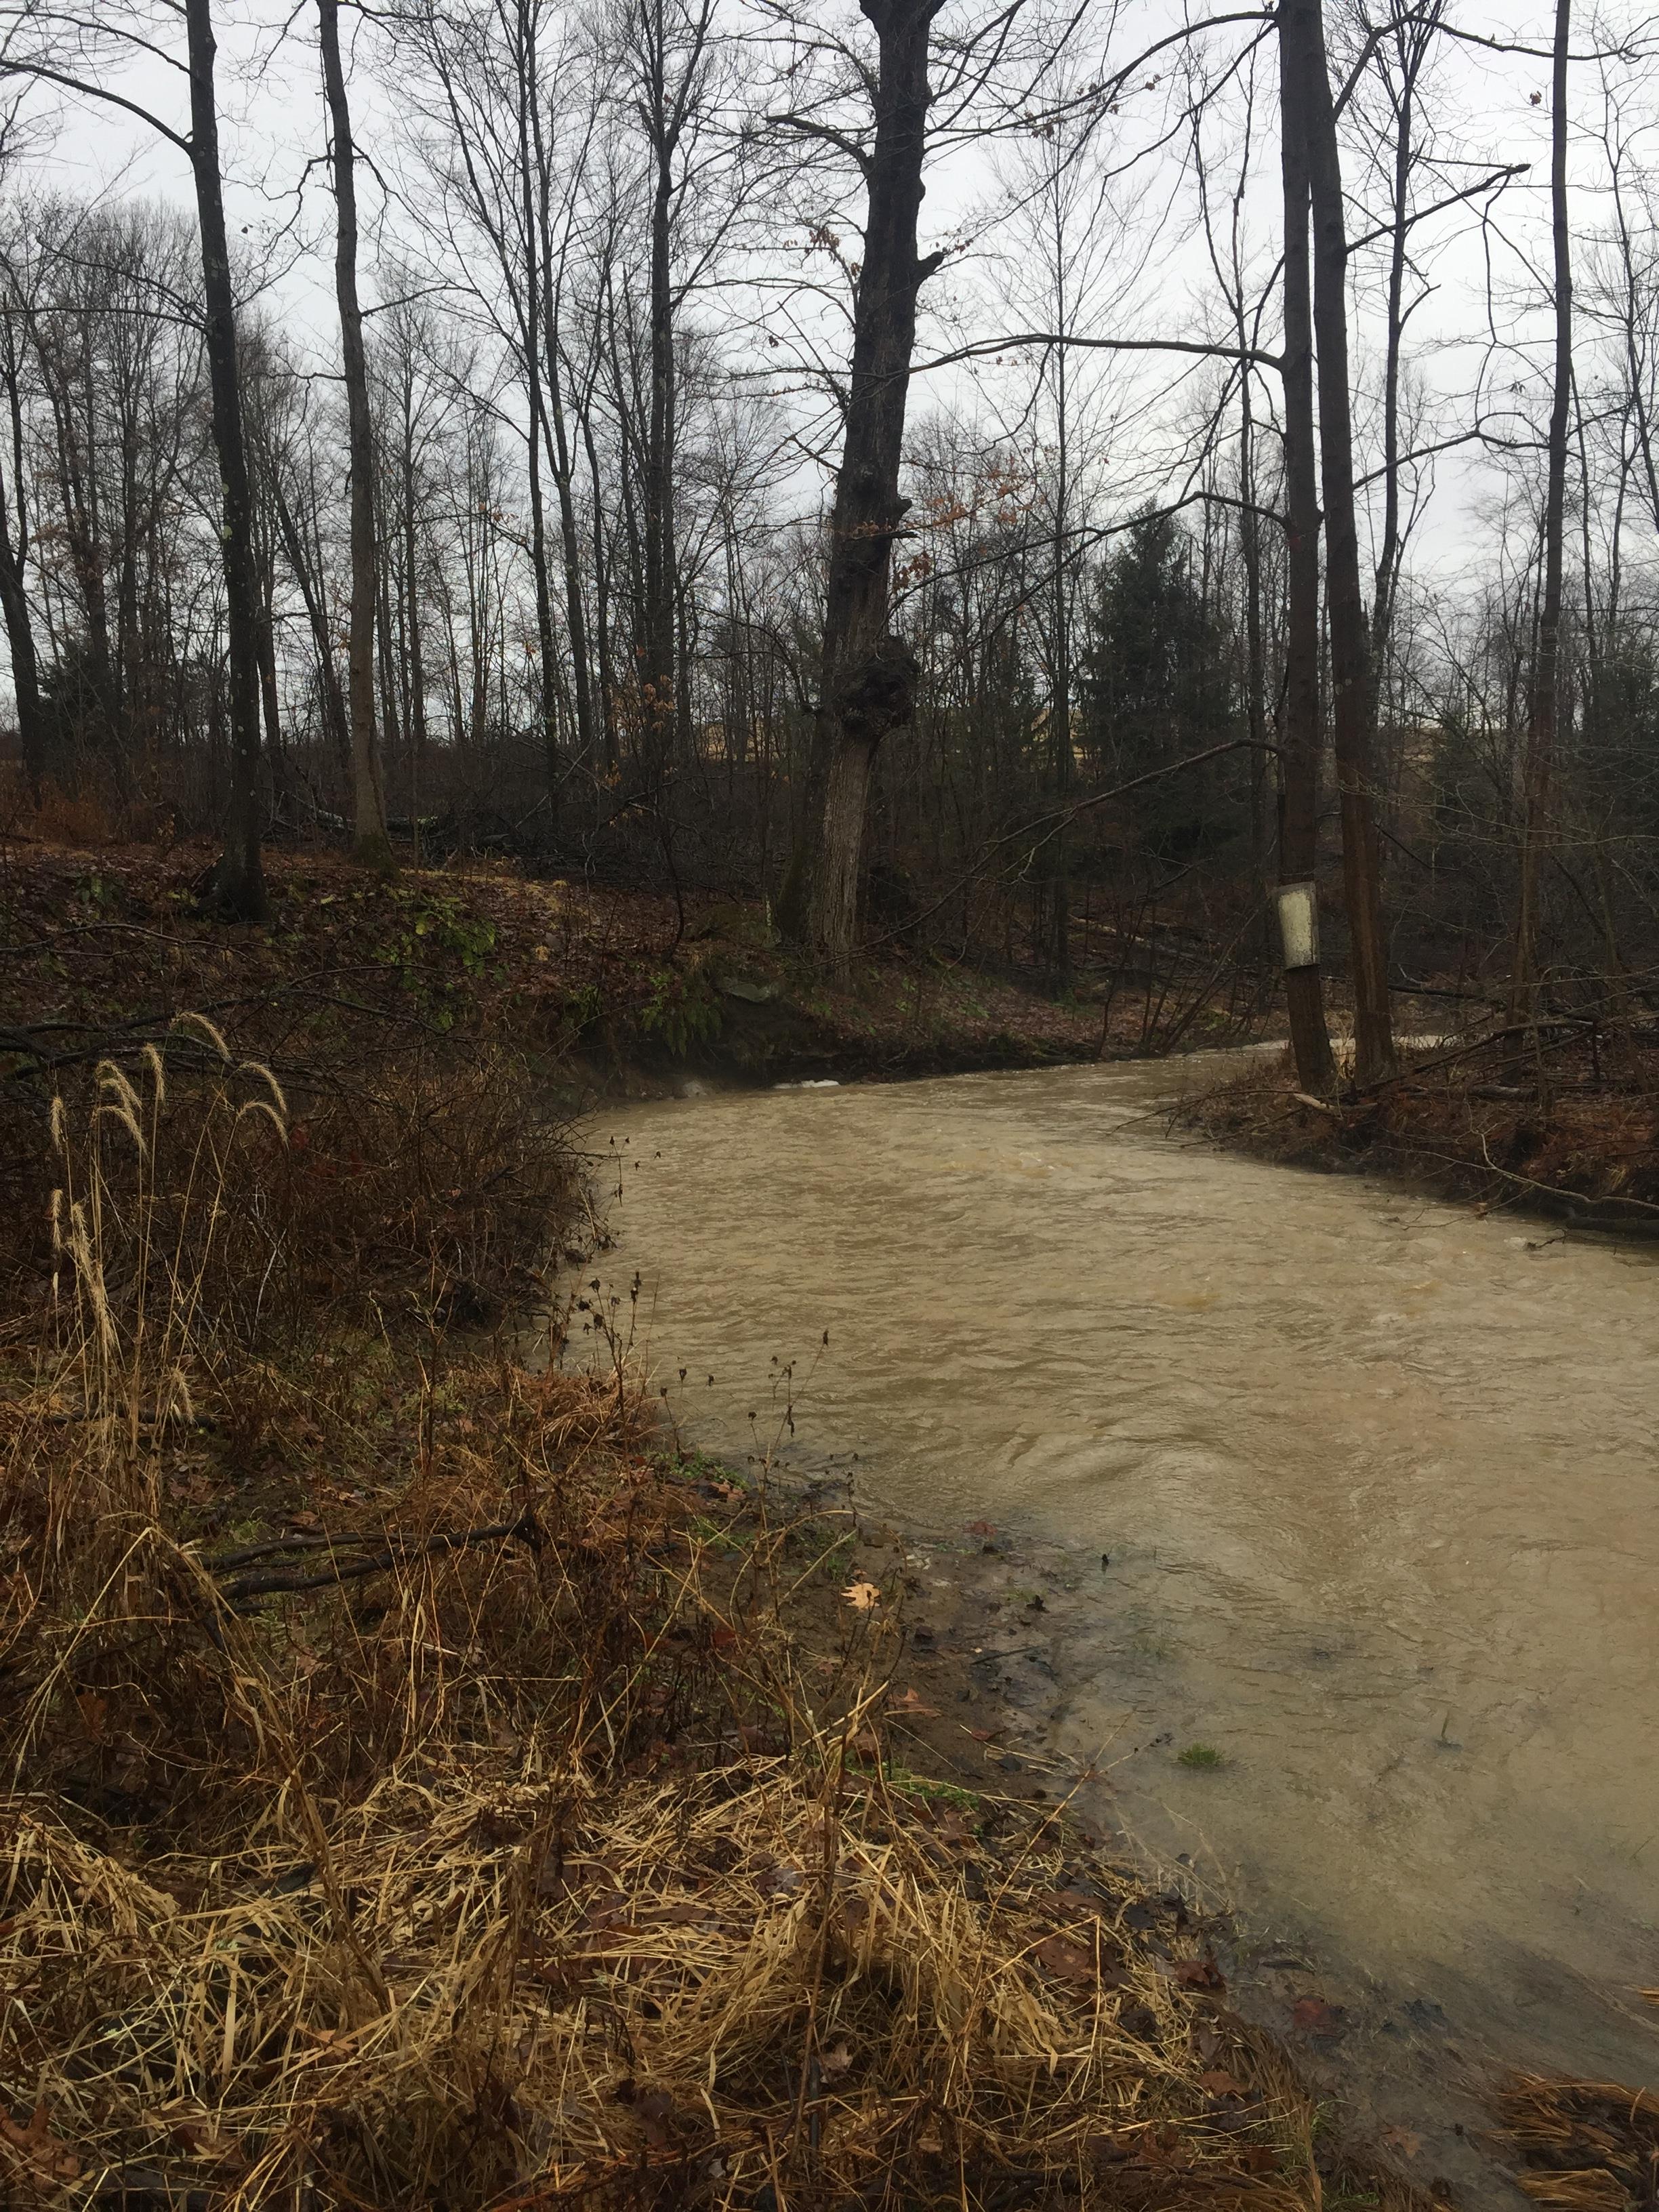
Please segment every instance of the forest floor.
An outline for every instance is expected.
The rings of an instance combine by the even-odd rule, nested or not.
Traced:
[[[623,1358],[577,1374],[545,1357],[602,1242],[550,1076],[580,1051],[687,1056],[726,1015],[714,957],[670,964],[671,908],[491,878],[410,876],[381,885],[313,855],[275,860],[273,926],[232,933],[194,919],[191,856],[33,849],[0,878],[0,2203],[144,2212],[332,2207],[825,2206],[1426,2207],[1440,2192],[1400,2156],[1356,2147],[1291,2048],[1232,2010],[1213,1931],[1146,1881],[1071,1806],[1066,1779],[1012,1753],[964,1635],[921,1608],[906,1545],[825,1493],[754,1481],[679,1450]],[[1635,2202],[1653,2125],[1581,2085],[1516,2106],[1511,2140],[1530,2195],[1553,2207]],[[815,1050],[966,1053],[968,1031],[877,994],[813,1004],[796,989]],[[988,986],[968,1010],[979,1049],[1056,1057],[1068,1032]],[[757,989],[789,981],[730,923],[700,943]],[[993,1530],[973,1528],[963,1556],[1002,1575]]]
[[[1640,1235],[1659,1232],[1659,1026],[1645,1017],[1617,1023],[1548,1017],[1531,1030],[1496,1020],[1489,1030],[1411,1050],[1395,1079],[1316,1102],[1299,1091],[1288,1048],[1222,1085],[1182,1102],[1179,1122],[1261,1158],[1328,1170],[1399,1175],[1448,1197],[1552,1215],[1576,1226]]]

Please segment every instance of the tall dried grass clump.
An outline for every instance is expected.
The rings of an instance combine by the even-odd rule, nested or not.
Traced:
[[[222,1352],[221,1307],[210,1295],[216,1274],[249,1265],[247,1253],[223,1250],[235,1227],[231,1194],[249,1146],[288,1141],[288,1105],[277,1080],[261,1063],[234,1060],[220,1031],[203,1017],[181,1016],[172,1033],[208,1060],[208,1081],[198,1084],[184,1144],[165,1142],[168,1087],[165,1057],[153,1044],[143,1048],[137,1083],[112,1060],[96,1066],[92,1100],[78,1126],[61,1096],[53,1100],[50,1130],[62,1180],[51,1194],[52,1323],[42,1377],[53,1416],[85,1424],[87,1447],[69,1461],[78,1480],[50,1484],[49,1548],[61,1553],[75,1536],[159,1516],[156,1446],[172,1425],[195,1419],[192,1377],[210,1372]]]

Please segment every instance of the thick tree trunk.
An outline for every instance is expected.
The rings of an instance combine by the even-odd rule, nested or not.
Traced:
[[[1565,493],[1571,380],[1572,295],[1567,181],[1567,95],[1571,0],[1557,0],[1553,50],[1552,196],[1555,334],[1554,386],[1548,434],[1543,543],[1543,574],[1523,773],[1522,844],[1511,985],[1511,1011],[1515,1018],[1530,1018],[1536,1013],[1539,993],[1539,913],[1542,854],[1557,738],[1559,642],[1563,593]]]
[[[219,162],[215,81],[216,46],[210,0],[185,0],[190,76],[191,130],[190,149],[200,227],[212,432],[222,482],[222,557],[226,591],[231,728],[229,815],[225,846],[213,874],[212,900],[228,918],[250,922],[265,918],[266,896],[262,866],[258,657],[258,600],[252,541],[252,512],[242,422],[234,308]]]
[[[1281,886],[1316,882],[1321,744],[1317,463],[1316,455],[1307,155],[1286,17],[1280,12],[1281,158],[1284,216],[1284,314],[1285,476],[1287,518],[1287,593],[1285,664],[1281,734],[1279,871]],[[1285,967],[1286,998],[1298,1083],[1310,1095],[1323,1095],[1335,1087],[1335,1069],[1324,1012],[1321,969],[1316,960]]]
[[[348,680],[353,796],[354,858],[383,872],[392,867],[375,714],[375,621],[378,599],[374,489],[374,448],[356,270],[358,229],[355,184],[355,150],[340,52],[337,0],[318,0],[320,48],[330,124],[332,176],[337,212],[335,275],[349,423],[350,584]]]
[[[12,543],[13,520],[6,512],[3,483],[0,483],[0,595],[13,671],[20,747],[25,776],[32,802],[40,805],[46,768],[46,732],[40,694],[38,658],[24,576],[29,543],[28,509],[24,489],[22,406],[18,343],[9,336],[5,341],[4,377],[10,425],[16,543]]]
[[[842,455],[832,511],[813,775],[803,832],[780,903],[779,923],[791,934],[808,939],[835,972],[846,973],[855,934],[865,804],[872,762],[884,737],[910,720],[919,674],[915,655],[889,628],[892,547],[908,506],[898,487],[918,293],[940,257],[918,258],[916,247],[929,100],[928,34],[941,0],[860,0],[878,35],[879,57],[863,259],[855,294],[852,365]]]
[[[0,608],[3,613],[13,676],[20,746],[24,773],[32,803],[40,805],[46,764],[44,730],[39,685],[38,663],[31,617],[20,557],[11,541],[11,524],[6,512],[3,483],[0,483]]]
[[[1340,808],[1355,1028],[1355,1076],[1362,1085],[1384,1078],[1395,1066],[1381,885],[1381,848],[1376,824],[1372,699],[1367,617],[1361,582],[1354,493],[1346,302],[1347,244],[1338,145],[1320,0],[1282,0],[1282,16],[1292,27],[1306,136],[1314,249],[1314,317],[1316,338],[1322,483],[1324,498],[1327,606],[1330,647],[1334,741]]]

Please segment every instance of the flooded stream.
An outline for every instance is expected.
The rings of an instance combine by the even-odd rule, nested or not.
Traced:
[[[587,1140],[623,1159],[612,1276],[641,1275],[641,1328],[688,1437],[730,1454],[771,1447],[791,1376],[795,1458],[856,1460],[860,1501],[945,1546],[981,1516],[1063,1547],[1077,1565],[1054,1729],[1069,1755],[1107,1770],[1117,1819],[1152,1852],[1191,1862],[1268,1941],[1305,1944],[1419,2021],[1443,2015],[1468,2050],[1650,2083],[1659,2071],[1659,2012],[1638,1992],[1659,1982],[1659,1252],[1565,1237],[1549,1225],[1426,1201],[1397,1188],[1258,1165],[1167,1134],[1157,1102],[1221,1072],[1214,1059],[697,1098],[605,1110]],[[1182,1768],[1176,1753],[1199,1742],[1222,1754],[1212,1771]]]

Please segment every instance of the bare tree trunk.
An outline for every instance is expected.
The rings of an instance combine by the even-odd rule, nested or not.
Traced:
[[[305,609],[313,640],[325,725],[343,769],[349,766],[349,733],[346,704],[339,685],[328,616],[320,576],[313,565],[274,462],[271,468],[273,501],[281,539]]]
[[[608,814],[621,769],[616,715],[616,679],[612,663],[610,565],[607,550],[605,502],[599,454],[592,428],[591,392],[582,408],[580,421],[592,489],[592,529],[596,645],[603,756],[603,778],[608,795],[595,811],[601,820]]]
[[[6,512],[3,481],[0,479],[0,608],[3,613],[12,671],[22,765],[31,799],[39,806],[45,769],[45,736],[39,686],[38,662],[22,568],[27,542],[21,474],[13,472],[17,487],[18,530],[21,550],[12,543],[12,524]]]
[[[409,721],[408,731],[410,811],[416,863],[422,859],[419,823],[427,737],[426,676],[420,604],[416,468],[411,384],[406,375],[403,389],[403,435],[401,454],[404,562],[404,593],[409,687]]]
[[[1325,514],[1327,608],[1330,641],[1334,738],[1343,836],[1344,875],[1354,1003],[1356,1079],[1366,1084],[1389,1074],[1395,1066],[1381,885],[1381,851],[1374,813],[1373,722],[1367,618],[1360,577],[1354,493],[1346,288],[1347,247],[1338,145],[1324,38],[1322,0],[1284,0],[1282,17],[1292,28],[1306,138],[1314,248],[1314,315],[1317,343],[1321,469]]]
[[[1306,147],[1285,9],[1279,18],[1282,180],[1284,214],[1284,309],[1285,479],[1287,516],[1287,590],[1285,689],[1282,716],[1279,853],[1282,912],[1284,887],[1304,884],[1316,934],[1310,945],[1297,945],[1285,933],[1285,990],[1298,1082],[1304,1091],[1319,1097],[1335,1088],[1335,1067],[1327,1026],[1316,945],[1318,785],[1321,739],[1317,464],[1314,426],[1314,376],[1309,233],[1310,198]]]
[[[541,338],[544,275],[539,255],[536,198],[538,168],[532,152],[532,121],[539,95],[536,32],[538,14],[531,0],[519,0],[513,52],[517,79],[515,88],[520,219],[522,234],[522,360],[529,409],[527,467],[532,523],[531,553],[537,618],[539,676],[538,699],[550,822],[556,824],[562,781],[559,756],[555,667],[556,651],[553,626],[542,465],[546,441]]]
[[[1572,293],[1567,184],[1567,95],[1571,0],[1557,0],[1553,46],[1552,196],[1555,321],[1554,386],[1548,434],[1541,600],[1539,615],[1523,780],[1523,814],[1511,986],[1511,1011],[1516,1018],[1531,1018],[1538,1008],[1539,915],[1542,850],[1557,738],[1559,665],[1563,588],[1565,479],[1571,382]]]
[[[355,185],[355,152],[339,46],[338,0],[318,0],[320,48],[331,139],[331,166],[337,210],[336,283],[348,409],[350,490],[350,588],[348,674],[353,797],[354,859],[384,872],[392,867],[375,720],[376,535],[374,498],[374,449],[356,270],[358,229]]]
[[[1443,9],[1443,0],[1430,0],[1426,10],[1413,21],[1397,26],[1395,35],[1401,74],[1396,101],[1383,385],[1383,528],[1376,560],[1370,641],[1375,675],[1380,687],[1382,662],[1391,635],[1405,544],[1401,498],[1401,387],[1406,309],[1403,294],[1407,267],[1412,178],[1417,158],[1414,129],[1418,82]]]
[[[3,379],[9,421],[15,518],[6,515],[3,482],[0,482],[0,607],[3,612],[12,667],[22,764],[32,801],[39,805],[46,769],[46,732],[40,694],[38,658],[24,573],[30,544],[29,510],[26,496],[22,397],[22,334],[9,315],[0,335],[0,379]]]
[[[267,913],[261,848],[261,822],[258,593],[252,545],[252,511],[242,423],[234,308],[219,161],[215,82],[216,46],[210,0],[185,0],[189,62],[191,120],[190,150],[200,228],[213,439],[219,465],[222,492],[222,557],[226,591],[231,724],[229,817],[225,847],[213,872],[212,898],[228,919],[257,922]]]
[[[653,145],[655,169],[650,222],[649,298],[650,394],[644,477],[644,611],[643,726],[650,774],[659,775],[666,762],[675,721],[677,607],[673,488],[676,373],[671,256],[673,147],[662,108],[665,61],[660,0],[657,0],[653,87],[657,100]]]
[[[853,359],[842,459],[832,512],[813,781],[804,830],[780,903],[779,921],[790,934],[807,938],[837,974],[848,969],[854,938],[865,810],[872,763],[883,738],[911,719],[920,669],[908,645],[889,629],[892,546],[909,504],[897,490],[918,294],[941,257],[918,258],[916,247],[929,100],[929,32],[941,0],[860,0],[878,35],[879,54],[864,253],[854,301]]]
[[[564,574],[566,623],[572,665],[576,748],[580,772],[585,776],[592,774],[595,749],[591,664],[581,564],[580,525],[574,492],[574,466],[562,391],[556,325],[550,319],[548,346],[548,420],[552,436],[552,461],[559,506],[561,540]]]

